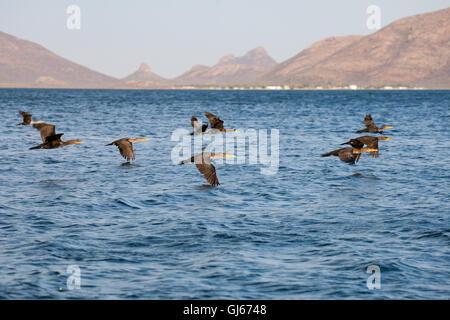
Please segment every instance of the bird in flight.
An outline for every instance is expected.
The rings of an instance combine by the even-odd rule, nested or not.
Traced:
[[[40,131],[41,138],[43,143],[39,145],[29,148],[30,150],[37,149],[53,149],[74,144],[79,144],[84,142],[79,140],[75,140],[61,141],[61,137],[63,133],[56,134],[55,129],[55,125],[51,124],[39,123],[37,124],[33,124],[33,127]]]
[[[219,181],[216,174],[216,169],[212,163],[215,159],[222,158],[234,158],[234,155],[223,153],[202,152],[202,153],[182,161],[178,164],[182,165],[188,163],[195,163],[196,166],[199,172],[203,175],[207,182],[213,186],[219,185]]]
[[[367,114],[364,119],[364,124],[366,127],[365,129],[359,130],[358,129],[357,133],[362,133],[366,132],[371,133],[383,133],[383,130],[393,128],[392,126],[384,125],[386,126],[378,127],[376,126],[372,118],[371,114]]]
[[[355,148],[360,149],[364,147],[365,144],[368,148],[376,149],[377,151],[371,153],[374,158],[377,158],[379,155],[378,141],[392,140],[392,138],[388,137],[381,136],[377,137],[367,136],[364,136],[353,139],[350,139],[350,140],[346,142],[341,144],[342,145],[348,144]]]
[[[17,125],[24,125],[22,126],[41,123],[45,122],[40,120],[38,121],[32,121],[32,115],[30,113],[22,111],[20,111],[18,112],[22,115],[23,121]]]
[[[136,139],[128,138],[123,138],[112,142],[106,145],[113,145],[117,146],[123,158],[124,158],[128,161],[124,164],[130,164],[130,163],[131,158],[134,162],[135,158],[133,147],[133,143],[140,141],[148,141],[148,139],[146,138],[134,138]]]

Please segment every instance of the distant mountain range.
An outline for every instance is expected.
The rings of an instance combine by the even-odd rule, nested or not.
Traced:
[[[217,64],[211,67],[200,65],[195,66],[190,70],[182,75],[170,81],[175,84],[202,85],[234,85],[254,83],[257,78],[277,65],[276,61],[270,57],[263,47],[259,47],[250,51],[243,56],[237,57],[231,54],[221,58]]]
[[[277,66],[258,79],[258,82],[276,84],[283,83],[309,86],[320,85],[341,85],[356,84],[362,86],[373,86],[396,85],[419,86],[438,88],[450,88],[450,8],[397,20],[379,31],[366,36],[354,36],[331,38],[320,41],[292,58]]]
[[[152,72],[148,64],[142,63],[137,71],[122,79],[117,79],[92,70],[58,56],[40,45],[0,32],[0,87],[72,87],[95,88],[170,88],[184,86],[260,86],[287,85],[291,87],[340,87],[352,85],[375,88],[386,86],[401,86],[450,89],[450,8],[438,11],[409,17],[398,20],[375,33],[366,36],[358,35],[328,38],[315,43],[291,58],[278,64],[266,51],[263,47],[258,47],[239,57],[232,55],[225,56],[214,66],[197,65],[185,73],[173,79],[166,79]]]

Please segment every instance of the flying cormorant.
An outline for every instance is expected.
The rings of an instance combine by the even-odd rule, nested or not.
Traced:
[[[354,139],[350,139],[350,140],[346,142],[341,144],[342,145],[348,144],[355,148],[360,149],[365,145],[369,148],[376,149],[377,151],[371,153],[373,157],[377,158],[379,154],[378,149],[378,141],[391,140],[392,138],[383,136],[379,137],[366,136],[362,136]]]
[[[213,186],[220,185],[217,177],[215,168],[212,163],[213,160],[220,158],[233,158],[234,155],[223,153],[217,153],[217,154],[210,152],[204,152],[185,160],[182,161],[178,164],[182,165],[186,163],[190,163],[195,162],[196,166],[199,171],[204,177],[208,183],[209,183]]]
[[[114,145],[118,147],[121,155],[127,160],[127,163],[130,163],[130,159],[135,160],[135,158],[132,144],[135,142],[142,141],[148,141],[148,139],[146,138],[137,138],[133,139],[129,138],[123,138],[118,140],[114,141],[106,145]]]
[[[353,164],[358,162],[359,160],[360,154],[366,152],[373,152],[377,151],[376,149],[368,148],[361,148],[359,149],[351,147],[345,147],[347,148],[343,148],[332,151],[321,155],[323,157],[334,156],[338,156],[340,160],[347,163],[351,163]]]
[[[237,132],[237,130],[233,129],[225,129],[223,126],[223,120],[222,120],[217,116],[208,112],[205,112],[205,116],[209,119],[211,130],[207,130],[206,132],[209,133],[228,132]]]
[[[69,140],[64,142],[60,139],[63,133],[55,134],[55,125],[42,123],[38,124],[33,124],[33,127],[40,131],[41,138],[43,142],[42,144],[29,148],[30,150],[35,149],[53,149],[69,145],[83,143],[83,141],[77,140]]]
[[[23,122],[18,124],[19,125],[26,125],[42,123],[45,121],[32,121],[32,115],[30,113],[22,111],[19,111],[23,118]]]
[[[365,129],[359,130],[356,132],[359,133],[367,132],[372,133],[379,133],[381,134],[385,129],[394,128],[391,126],[387,126],[377,127],[374,122],[372,118],[371,114],[367,114],[364,119],[364,123],[366,127]]]

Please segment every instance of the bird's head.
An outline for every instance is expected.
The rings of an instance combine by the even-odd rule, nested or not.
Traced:
[[[346,142],[341,144],[342,145],[348,144],[352,146],[354,146],[360,144],[360,142],[356,139],[350,139],[350,140]]]

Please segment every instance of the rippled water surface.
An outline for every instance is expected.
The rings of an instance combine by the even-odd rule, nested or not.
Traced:
[[[450,203],[450,91],[171,91],[45,90],[1,89],[0,94],[0,155],[0,298],[15,299],[119,298],[148,299],[214,298],[221,299],[365,299],[450,298],[450,292]],[[170,140],[172,133],[179,128],[190,130],[190,117],[194,114],[203,119],[204,110],[220,115],[229,129],[280,129],[279,169],[275,175],[263,175],[259,164],[216,164],[221,186],[209,189],[194,165],[178,166],[172,163],[171,152],[178,142]],[[320,154],[339,148],[339,144],[357,136],[365,114],[370,112],[378,125],[388,124],[395,127],[384,132],[394,140],[380,142],[380,158],[363,155],[358,165],[348,165],[335,158],[321,158]],[[39,133],[31,127],[16,126],[20,121],[19,108],[31,112],[36,119],[55,124],[58,132],[64,132],[63,139],[81,139],[85,143],[53,150],[27,150],[40,142]],[[150,141],[135,143],[136,163],[130,166],[121,166],[123,160],[115,147],[105,144],[122,137],[147,137]],[[381,289],[369,290],[366,285],[368,265],[378,265],[381,270]],[[67,267],[77,265],[81,271],[81,289],[69,290]]]

